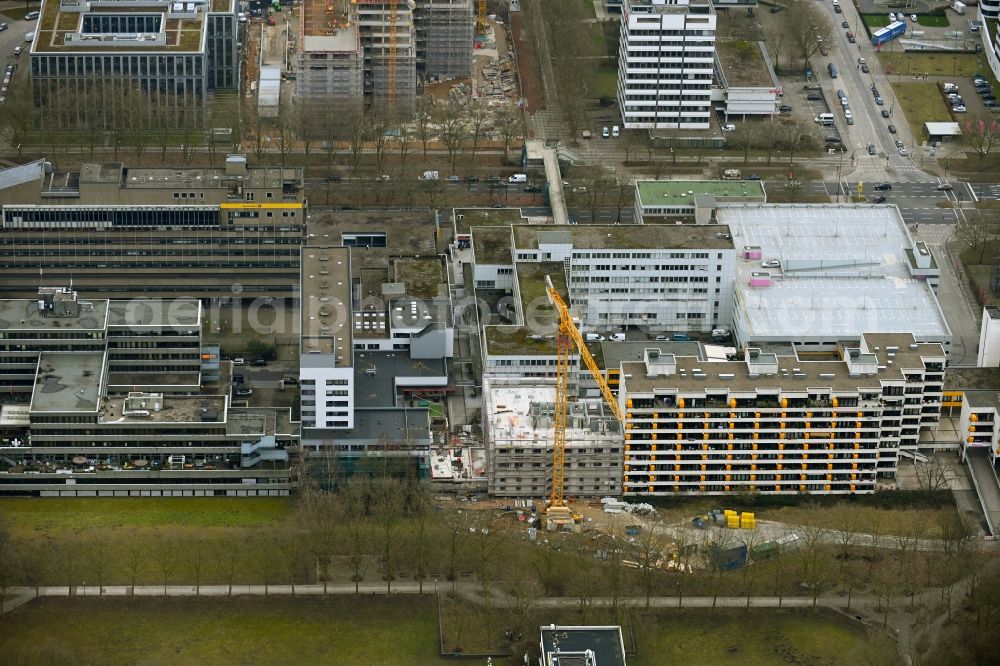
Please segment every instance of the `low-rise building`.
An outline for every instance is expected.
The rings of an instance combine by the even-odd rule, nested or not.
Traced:
[[[772,115],[776,113],[782,89],[775,73],[764,42],[726,40],[717,42],[715,53],[715,76],[720,94],[719,98],[727,121],[737,117]]]
[[[676,222],[678,218],[693,218],[697,224],[715,223],[715,210],[722,203],[766,203],[766,194],[761,180],[734,180],[689,181],[681,180],[637,180],[635,184],[635,220],[641,224],[653,224],[659,222]]]
[[[745,492],[842,494],[875,492],[880,478],[894,478],[901,450],[915,450],[922,430],[935,426],[940,416],[945,357],[941,344],[918,344],[910,334],[863,335],[857,347],[842,346],[825,357],[798,354],[789,344],[781,348],[746,347],[739,361],[714,361],[702,356],[681,356],[650,349],[643,362],[622,363],[618,401],[626,415],[625,430],[624,495],[688,495]]]

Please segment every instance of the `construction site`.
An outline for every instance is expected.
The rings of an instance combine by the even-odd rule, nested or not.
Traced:
[[[248,95],[256,100],[259,117],[276,118],[287,103],[320,109],[323,124],[339,122],[345,126],[364,108],[385,108],[405,116],[413,112],[417,95],[424,94],[444,102],[453,91],[469,99],[482,99],[485,107],[493,109],[513,107],[521,101],[514,54],[504,21],[493,15],[488,15],[485,0],[305,0],[296,6],[273,5],[264,16],[251,20],[244,83]]]

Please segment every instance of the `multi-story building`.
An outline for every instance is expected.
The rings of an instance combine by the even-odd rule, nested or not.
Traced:
[[[736,256],[728,227],[720,225],[679,226],[675,225],[585,225],[555,228],[550,225],[473,227],[471,242],[475,258],[474,279],[478,288],[512,289],[516,319],[531,327],[535,320],[553,320],[545,289],[545,276],[564,284],[571,308],[579,316],[581,329],[587,332],[611,332],[640,328],[651,331],[708,331],[731,324],[733,272]],[[538,326],[534,333],[553,333]]]
[[[503,378],[484,381],[483,400],[483,435],[488,454],[487,461],[488,488],[491,495],[502,497],[540,497],[549,495],[552,489],[555,387],[553,383],[541,384],[536,381]],[[601,496],[621,494],[623,454],[623,437],[621,425],[608,407],[599,398],[574,401],[567,406],[565,465],[565,493],[571,496]]]
[[[993,305],[988,305],[983,307],[983,311],[976,366],[994,368],[1000,366],[1000,308]]]
[[[300,17],[303,39],[299,46],[297,85],[297,99],[302,102],[328,102],[349,110],[358,108],[363,100],[377,106],[391,104],[398,109],[412,109],[421,81],[439,77],[466,77],[471,74],[474,18],[471,0],[339,0],[333,2],[306,0]],[[336,122],[338,113],[329,113],[330,119]]]
[[[622,363],[619,402],[625,414],[624,495],[726,494],[736,492],[845,494],[874,492],[879,478],[895,476],[900,450],[915,450],[921,432],[938,422],[946,357],[941,344],[918,344],[910,334],[862,335],[859,347],[840,346],[830,357],[801,356],[789,345],[779,349],[745,348],[742,361],[713,361],[697,356],[681,356],[650,349],[643,362]]]
[[[71,283],[81,290],[125,296],[174,295],[238,298],[294,298],[299,282],[299,252],[305,232],[304,176],[301,168],[248,167],[244,155],[231,155],[225,168],[130,168],[119,162],[82,164],[79,172],[53,173],[48,162],[38,161],[0,171],[0,293],[6,296],[31,296],[41,274],[48,283]]]
[[[708,129],[711,117],[711,96],[715,50],[716,15],[710,2],[698,0],[625,0],[622,9],[619,55],[618,97],[624,128],[651,128]]]
[[[69,496],[250,495],[287,495],[291,486],[289,455],[298,437],[287,410],[236,409],[229,403],[229,373],[212,381],[202,375],[201,302],[191,299],[147,301],[82,300],[72,289],[43,287],[35,300],[0,299],[0,388],[6,396],[0,412],[0,494],[29,494]]]
[[[77,129],[129,129],[206,127],[210,91],[238,87],[237,21],[235,0],[194,0],[183,2],[162,0],[44,0],[30,52],[35,128],[44,130]]]
[[[743,346],[791,342],[805,350],[828,351],[845,341],[856,341],[866,333],[911,332],[918,342],[936,342],[949,348],[951,333],[936,297],[940,269],[925,242],[913,240],[897,208],[891,205],[723,204],[716,209],[716,220],[732,230],[732,242],[740,251],[735,270],[734,335]]]
[[[776,114],[780,97],[783,91],[775,73],[764,42],[732,41],[720,41],[716,47],[715,73],[717,85],[715,97],[722,103],[726,119]]]

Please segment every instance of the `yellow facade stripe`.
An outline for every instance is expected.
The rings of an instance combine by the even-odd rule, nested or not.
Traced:
[[[303,209],[303,203],[266,203],[244,202],[238,203],[224,203],[220,204],[220,209],[235,209],[239,210],[258,209]]]

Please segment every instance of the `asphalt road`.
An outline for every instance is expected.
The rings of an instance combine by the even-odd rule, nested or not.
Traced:
[[[0,15],[0,23],[8,23],[8,28],[0,33],[0,69],[6,68],[7,64],[13,63],[18,65],[18,69],[15,74],[15,79],[27,76],[28,56],[28,43],[23,39],[26,33],[34,31],[37,25],[37,21],[13,20]],[[14,48],[19,46],[23,47],[23,53],[18,57],[14,57],[12,53]]]

